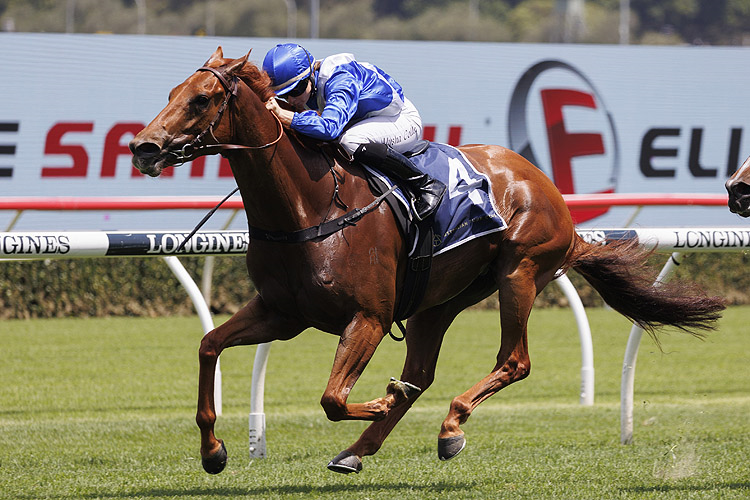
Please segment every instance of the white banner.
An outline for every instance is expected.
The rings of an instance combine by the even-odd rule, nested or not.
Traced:
[[[175,255],[245,255],[251,240],[246,231],[199,231],[189,239],[180,250],[180,246],[190,233],[184,232],[129,232],[79,231],[61,232],[57,231],[39,232],[0,232],[0,258],[33,260],[43,258],[99,257]]]
[[[14,232],[0,232],[0,259],[31,260],[56,258],[185,255],[245,255],[250,244],[250,237],[247,231],[199,231],[188,240],[182,249],[178,248],[190,233],[165,231],[155,232],[54,231],[40,232]],[[577,234],[590,243],[606,244],[615,241],[637,239],[640,244],[663,251],[691,253],[696,252],[733,252],[750,250],[750,229],[735,228],[642,228],[580,229]]]
[[[302,40],[316,58],[344,51],[380,66],[401,83],[422,114],[426,138],[451,144],[495,143],[521,152],[552,178],[563,193],[644,192],[724,193],[723,182],[750,152],[750,140],[745,130],[750,108],[743,82],[750,80],[749,48],[666,47],[329,40]],[[143,177],[131,168],[128,141],[166,104],[168,92],[200,66],[220,44],[228,57],[240,57],[252,49],[251,59],[257,63],[278,40],[265,39],[1,33],[0,38],[0,96],[0,196],[126,196],[225,195],[235,186],[231,174],[217,156],[174,169],[173,174],[156,179]],[[159,212],[145,217],[132,212],[92,213],[26,213],[18,220],[17,229],[118,229],[191,228],[202,216],[200,210],[175,213]],[[723,208],[658,207],[643,209],[634,222],[643,225],[730,225],[740,220]],[[634,209],[626,207],[577,214],[585,227],[622,225]],[[223,224],[227,215],[217,214],[207,227],[215,230]],[[0,211],[0,231],[14,214]],[[242,228],[245,223],[240,217],[231,227]]]

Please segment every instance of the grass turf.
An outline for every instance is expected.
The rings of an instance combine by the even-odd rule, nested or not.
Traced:
[[[635,443],[629,446],[619,445],[619,389],[623,353],[630,325],[616,313],[602,309],[588,311],[594,338],[597,400],[592,408],[578,405],[580,351],[574,318],[569,310],[534,310],[530,324],[531,376],[483,403],[463,427],[469,445],[454,461],[437,461],[436,436],[451,399],[484,376],[493,365],[499,342],[498,312],[473,310],[461,314],[446,337],[434,385],[423,395],[374,457],[366,457],[362,474],[343,476],[325,470],[326,462],[356,439],[367,423],[327,421],[318,401],[327,380],[337,338],[314,331],[272,346],[266,381],[268,459],[249,461],[247,454],[247,432],[253,347],[232,348],[221,355],[224,384],[224,414],[217,422],[217,436],[225,440],[230,456],[226,471],[214,477],[201,470],[198,452],[199,438],[194,419],[197,384],[197,349],[201,333],[197,318],[134,319],[130,318],[5,321],[0,326],[2,353],[0,396],[0,499],[336,498],[641,499],[746,498],[750,497],[750,370],[746,326],[750,307],[730,307],[717,330],[703,342],[675,331],[662,336],[663,353],[647,337],[642,342],[636,370]],[[352,393],[350,401],[368,400],[383,394],[389,377],[399,375],[405,347],[386,338]]]

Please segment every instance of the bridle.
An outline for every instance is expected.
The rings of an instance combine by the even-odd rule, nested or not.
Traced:
[[[225,97],[218,110],[216,115],[207,128],[197,135],[193,140],[186,144],[178,151],[172,151],[168,153],[177,159],[175,166],[179,166],[200,156],[220,153],[227,150],[260,150],[268,148],[278,143],[284,135],[283,125],[278,117],[272,113],[277,122],[278,130],[278,136],[272,142],[259,146],[251,146],[221,143],[215,137],[213,129],[218,124],[226,110],[230,105],[231,101],[237,94],[238,88],[237,77],[233,76],[229,81],[219,70],[206,66],[197,69],[196,72],[206,71],[212,73],[219,80],[225,91]],[[199,144],[207,134],[214,140],[215,144]]]

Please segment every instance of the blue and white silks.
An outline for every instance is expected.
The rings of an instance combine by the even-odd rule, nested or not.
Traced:
[[[315,74],[317,96],[306,103],[310,109],[295,114],[291,124],[291,128],[318,140],[331,141],[339,137],[350,122],[354,122],[377,115],[392,116],[398,115],[404,105],[404,94],[401,86],[390,76],[378,67],[369,63],[356,61],[352,54],[345,53],[329,56],[322,60],[320,68]],[[315,110],[322,110],[320,116]]]

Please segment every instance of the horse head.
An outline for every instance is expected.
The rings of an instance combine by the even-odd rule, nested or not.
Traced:
[[[232,132],[229,119],[225,119],[225,111],[230,105],[230,101],[237,91],[237,81],[243,68],[246,66],[250,52],[240,59],[224,59],[221,46],[213,54],[203,66],[170,92],[168,105],[128,144],[133,155],[132,163],[140,172],[153,177],[160,175],[165,167],[179,165],[205,154],[213,154],[219,151],[206,147],[207,144],[216,144],[230,141]],[[257,70],[254,65],[248,64]]]
[[[743,217],[750,217],[750,157],[743,164],[730,178],[725,184],[728,194],[728,207],[732,213],[736,213]]]

